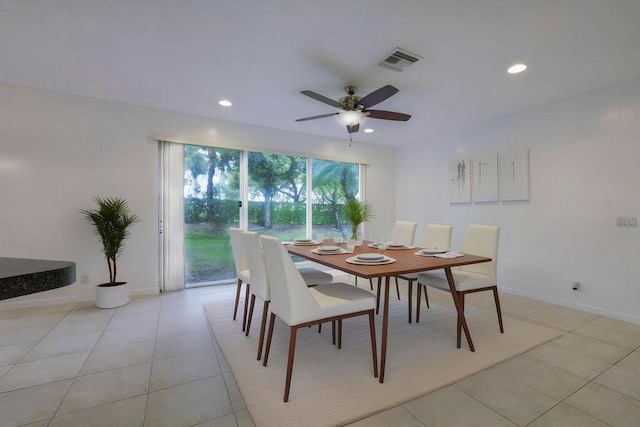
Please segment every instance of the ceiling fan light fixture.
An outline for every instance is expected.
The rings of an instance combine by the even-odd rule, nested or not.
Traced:
[[[366,114],[360,111],[344,111],[339,113],[338,117],[341,121],[347,125],[352,125],[359,124],[366,116]]]

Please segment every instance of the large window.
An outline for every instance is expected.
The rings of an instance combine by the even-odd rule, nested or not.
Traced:
[[[349,227],[344,217],[344,205],[347,200],[359,197],[360,165],[356,164],[261,152],[243,151],[205,146],[184,145],[184,277],[186,286],[235,279],[235,270],[228,232],[229,227],[238,227],[277,237],[284,241],[306,236],[332,238],[344,236]]]

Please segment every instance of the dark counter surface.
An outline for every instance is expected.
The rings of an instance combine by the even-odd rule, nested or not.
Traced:
[[[75,282],[76,278],[76,266],[74,262],[17,258],[6,258],[0,257],[0,300],[44,291],[69,285]]]

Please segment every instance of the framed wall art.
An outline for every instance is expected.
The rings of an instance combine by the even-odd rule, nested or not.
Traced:
[[[491,153],[489,154],[478,155],[472,157],[473,185],[473,189],[472,193],[474,202],[498,202],[498,166],[497,153]]]
[[[449,161],[449,187],[450,203],[467,203],[471,202],[471,157],[466,158]]]
[[[499,153],[499,173],[500,197],[502,201],[520,201],[529,200],[530,196],[529,179],[529,150],[519,150]]]

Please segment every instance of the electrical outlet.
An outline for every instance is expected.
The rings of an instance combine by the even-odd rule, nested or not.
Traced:
[[[573,281],[571,285],[573,291],[579,291],[580,289],[580,282],[576,281]]]

